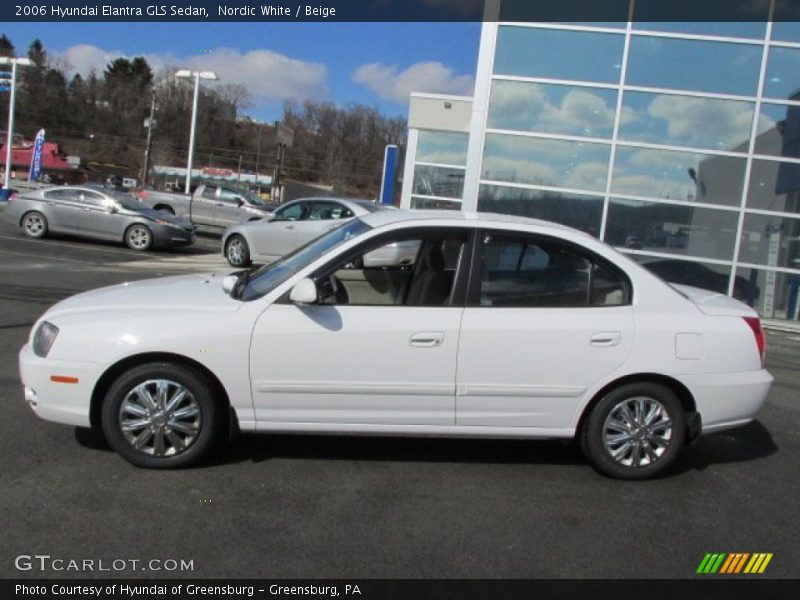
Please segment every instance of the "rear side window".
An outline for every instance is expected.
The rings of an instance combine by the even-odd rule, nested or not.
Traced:
[[[216,194],[217,186],[207,186],[203,190],[202,197],[208,199],[216,199]]]
[[[562,241],[543,237],[522,237],[487,234],[483,236],[481,271],[478,301],[479,306],[554,308],[617,306],[630,304],[631,285],[624,273],[604,259],[584,249]]]

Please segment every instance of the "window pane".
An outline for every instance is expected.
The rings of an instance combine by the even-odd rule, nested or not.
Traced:
[[[662,21],[656,22],[648,21],[634,23],[634,29],[671,32],[701,35],[763,39],[766,25],[765,21],[758,22],[754,21],[731,22],[715,21]]]
[[[482,178],[495,181],[563,187],[592,191],[604,191],[606,184],[610,146],[596,143],[543,139],[495,134],[487,134],[485,142]]]
[[[784,100],[800,100],[800,60],[800,49],[771,46],[769,52],[769,57],[764,86],[763,96]]]
[[[800,269],[800,219],[764,215],[746,214],[744,220],[739,256],[739,261],[764,265],[796,269]]]
[[[613,34],[506,26],[501,26],[498,33],[494,72],[497,74],[614,83],[619,83],[624,36]]]
[[[461,202],[459,201],[425,198],[416,197],[412,196],[411,201],[411,209],[418,209],[453,210],[461,210]]]
[[[756,95],[762,50],[762,46],[641,36],[633,36],[631,44],[626,84],[634,85],[742,95]]]
[[[462,169],[416,165],[415,170],[412,194],[435,196],[460,199],[463,194],[463,190],[465,171]]]
[[[487,127],[489,128],[589,136],[594,137],[612,137],[617,91],[611,90],[571,86],[495,80],[492,85]]]
[[[772,35],[773,40],[800,43],[800,21],[794,21],[776,22],[773,24]],[[775,19],[779,18],[778,8],[776,5],[776,10]],[[797,12],[795,19],[800,18],[800,12]]]
[[[464,133],[428,131],[419,131],[417,153],[415,158],[416,162],[423,162],[459,166],[465,166],[467,158],[468,134]]]
[[[732,259],[739,213],[721,210],[617,199],[610,201],[605,241],[614,246],[638,250],[647,250],[675,254],[726,260]]]
[[[553,242],[540,242],[533,239],[525,241],[487,236],[484,251],[484,261],[481,282],[480,304],[484,306],[507,307],[579,307],[588,305],[591,263],[567,247]]]
[[[513,215],[536,218],[555,222],[582,230],[598,238],[603,207],[603,198],[541,190],[522,189],[501,186],[481,185],[478,204],[479,211]]]
[[[800,213],[800,164],[761,160],[754,160],[752,164],[750,183],[748,193],[747,207],[780,212]]]
[[[746,152],[751,133],[754,105],[750,102],[635,92],[625,92],[620,125],[620,138],[628,140],[673,145]]]
[[[771,319],[771,318],[786,319],[797,321],[800,317],[798,313],[800,306],[800,301],[798,297],[800,289],[800,273],[782,273],[758,269],[746,268],[740,268],[736,270],[737,280],[741,279],[749,282],[758,290],[757,301],[754,306],[762,318]]]
[[[713,291],[723,294],[727,294],[731,270],[731,266],[669,258],[667,259],[637,255],[632,257],[666,282],[690,286]]]
[[[612,192],[619,194],[625,194],[735,206],[740,206],[746,159],[738,158],[645,149],[620,147],[617,151],[612,182]]]
[[[792,106],[762,103],[760,113],[758,134],[755,145],[755,153],[800,158],[800,106]]]

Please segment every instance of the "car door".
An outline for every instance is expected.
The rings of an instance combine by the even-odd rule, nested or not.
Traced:
[[[215,221],[218,226],[225,227],[235,224],[247,219],[248,214],[241,208],[245,202],[242,195],[238,192],[232,189],[220,187],[218,201],[215,212]]]
[[[630,281],[624,273],[604,259],[583,248],[556,238],[487,231],[482,233],[479,241],[467,306],[462,323],[457,382],[457,424],[465,426],[529,427],[547,429],[566,429],[574,426],[573,418],[589,391],[627,361],[631,353],[634,331]]]
[[[273,261],[290,252],[297,247],[296,227],[307,214],[311,202],[302,200],[298,200],[287,204],[275,211],[273,219],[268,222],[258,222],[253,224],[249,232],[254,243],[254,249],[253,256],[266,260]]]
[[[79,227],[79,234],[99,239],[122,240],[128,218],[112,211],[112,207],[116,206],[113,200],[98,192],[90,190],[80,190],[80,200],[82,209]]]
[[[308,423],[382,426],[455,425],[455,382],[460,320],[463,312],[463,291],[466,287],[459,265],[468,261],[463,258],[467,233],[450,230],[442,232],[417,232],[366,243],[357,250],[340,257],[314,274],[320,293],[320,303],[298,307],[287,300],[277,302],[264,311],[254,327],[251,345],[251,380],[256,419],[263,423]],[[363,255],[398,240],[415,239],[425,247],[414,265],[397,265],[372,270],[363,266]],[[449,244],[448,260],[435,249]],[[330,285],[331,275],[338,281],[336,292]],[[347,286],[350,291],[342,297],[341,290]]]
[[[76,234],[79,232],[79,224],[82,214],[82,206],[80,200],[80,192],[73,188],[47,190],[43,195],[45,205],[43,209],[48,222],[48,226],[51,231]]]
[[[214,185],[205,185],[201,194],[193,194],[192,201],[191,218],[194,223],[198,225],[211,226],[219,226],[216,219],[216,211],[218,207],[218,186]]]
[[[326,232],[340,225],[342,221],[355,217],[353,212],[345,205],[335,201],[323,200],[312,201],[307,213],[301,221],[297,223],[295,229],[296,235],[295,246],[301,246]]]

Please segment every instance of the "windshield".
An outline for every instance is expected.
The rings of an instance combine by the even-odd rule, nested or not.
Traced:
[[[139,211],[150,210],[151,208],[133,195],[113,190],[105,189],[103,193],[112,198],[125,209]]]
[[[251,273],[238,298],[244,301],[251,301],[262,297],[273,290],[279,285],[324,254],[345,242],[368,231],[372,228],[360,219],[354,219],[300,247],[277,261],[262,267]]]
[[[257,194],[251,191],[247,190],[240,190],[243,196],[245,196],[251,204],[261,206],[268,206],[265,200]]]

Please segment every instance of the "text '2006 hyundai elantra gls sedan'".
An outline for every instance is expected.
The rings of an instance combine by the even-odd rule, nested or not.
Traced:
[[[586,234],[554,224],[510,217],[442,212],[381,211],[349,221],[268,266],[224,277],[211,275],[181,276],[113,286],[74,296],[55,305],[34,325],[29,343],[21,350],[20,365],[26,399],[41,418],[68,424],[101,427],[111,446],[134,465],[159,468],[197,463],[233,426],[248,432],[538,438],[577,438],[593,467],[612,477],[639,479],[662,473],[693,437],[751,422],[767,397],[773,379],[764,368],[764,339],[756,312],[726,295],[665,283],[639,265]],[[401,242],[418,245],[416,259],[396,265],[364,262],[364,255]]]

